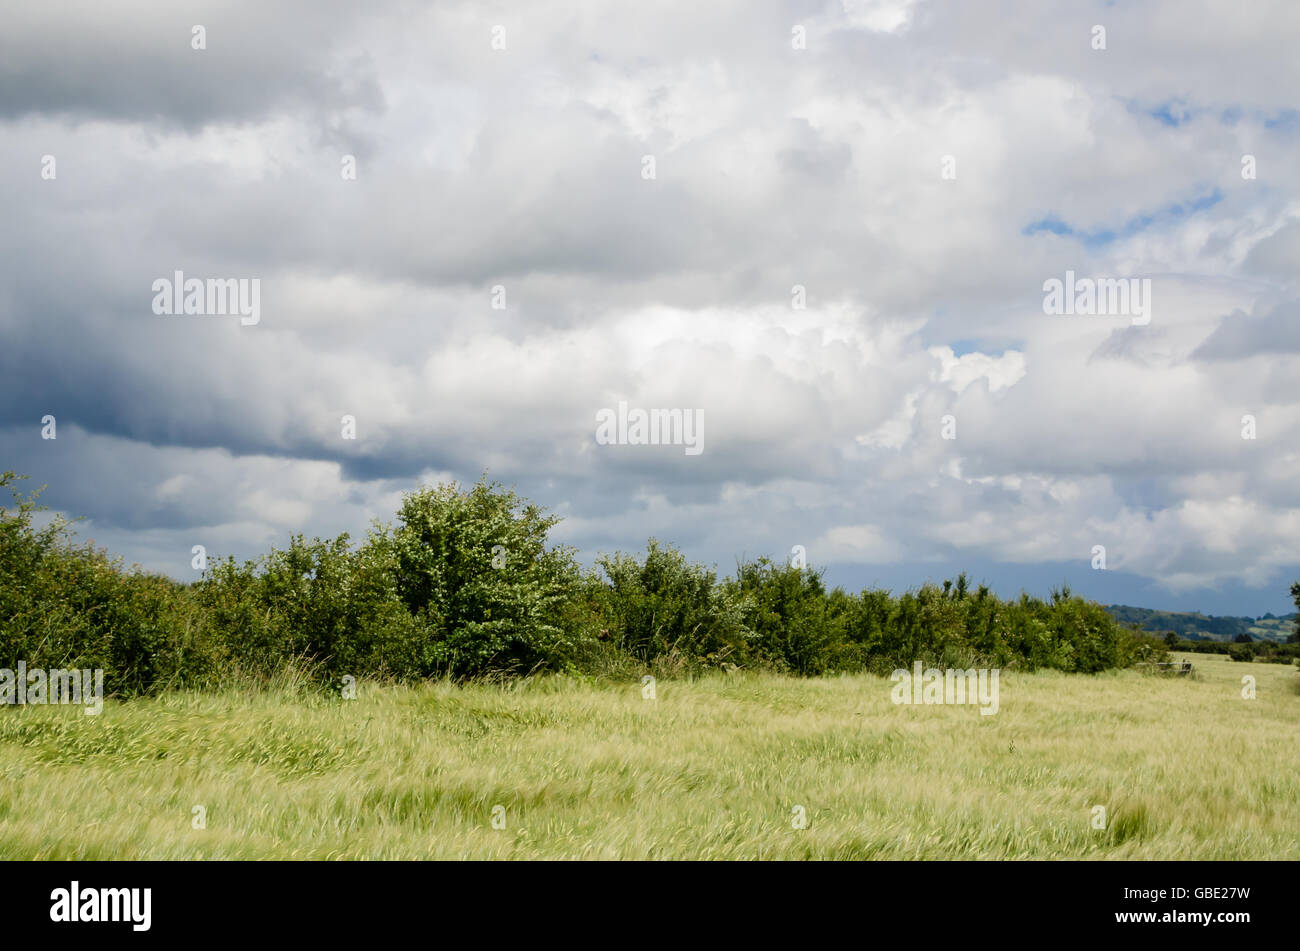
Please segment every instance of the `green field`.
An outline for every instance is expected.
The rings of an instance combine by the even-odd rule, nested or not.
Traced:
[[[657,700],[644,700],[636,682],[623,686],[547,677],[498,686],[439,683],[413,688],[363,684],[351,702],[304,687],[169,694],[126,702],[108,701],[98,718],[64,706],[0,710],[0,856],[7,859],[272,858],[581,858],[780,859],[1097,858],[1300,859],[1300,677],[1295,668],[1195,655],[1192,678],[1147,677],[1133,670],[1093,675],[1003,672],[998,714],[982,717],[977,706],[895,706],[889,680],[865,675],[804,679],[743,672],[657,684]],[[1257,677],[1257,699],[1241,698],[1242,675]],[[1093,806],[1107,807],[1106,829],[1093,829]],[[205,828],[194,828],[194,806],[205,809]],[[492,828],[495,806],[503,806],[504,829]],[[803,807],[807,828],[795,828],[796,805]]]

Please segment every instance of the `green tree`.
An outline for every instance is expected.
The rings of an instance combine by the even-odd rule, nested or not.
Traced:
[[[572,596],[580,576],[570,548],[547,546],[547,532],[560,520],[495,483],[483,480],[465,492],[452,482],[406,494],[398,515],[400,523],[393,536],[397,592],[409,611],[426,625],[431,637],[425,660],[432,671],[447,671],[458,677],[489,673],[521,673],[540,668],[566,668],[578,647],[576,635],[560,626],[564,603]]]

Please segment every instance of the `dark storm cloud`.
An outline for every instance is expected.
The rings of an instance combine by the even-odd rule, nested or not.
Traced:
[[[53,2],[12,6],[5,12],[5,29],[0,34],[0,116],[57,115],[74,119],[172,123],[193,130],[213,121],[251,120],[278,110],[310,110],[323,116],[349,108],[380,110],[384,103],[369,57],[363,52],[341,57],[337,53],[339,39],[349,33],[358,10],[353,4],[296,2],[281,3],[237,2],[123,3]],[[194,26],[206,29],[206,49],[192,48]]]

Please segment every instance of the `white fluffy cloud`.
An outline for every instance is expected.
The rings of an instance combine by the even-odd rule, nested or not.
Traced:
[[[144,5],[112,18],[89,2],[58,22],[34,8],[12,19],[2,41],[0,192],[10,226],[0,238],[1,447],[127,557],[179,575],[194,534],[246,555],[297,531],[361,531],[421,478],[475,479],[484,469],[568,517],[559,534],[588,555],[661,537],[718,562],[805,545],[818,565],[975,563],[1014,589],[996,565],[1072,566],[1086,578],[1092,545],[1106,545],[1110,569],[1178,593],[1238,585],[1275,592],[1296,568],[1300,345],[1294,252],[1300,247],[1298,10],[1291,2],[1104,5],[847,0],[840,4],[487,5],[289,4],[275,11],[191,2],[160,16]],[[153,316],[149,283],[173,272],[262,279],[262,322]],[[618,404],[704,410],[706,451],[595,444],[594,414]],[[1153,320],[1044,315],[1043,282],[1066,275],[1149,278]],[[46,412],[60,419],[58,446],[32,437]],[[208,50],[190,49],[190,24],[208,24]],[[341,415],[357,417],[357,441],[340,439]],[[1107,49],[1092,49],[1092,25],[1107,26]],[[57,179],[39,177],[45,154],[57,157]],[[1242,416],[1255,416],[1258,439],[1242,440]],[[1254,155],[1258,178],[1242,179],[1242,155]],[[356,181],[339,175],[344,155],[356,157]],[[505,286],[507,308],[492,309],[493,286]],[[505,27],[506,49],[492,49],[492,27]]]

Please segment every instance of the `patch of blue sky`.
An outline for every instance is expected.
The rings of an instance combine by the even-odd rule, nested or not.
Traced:
[[[1222,192],[1218,188],[1188,201],[1172,203],[1157,211],[1138,215],[1131,218],[1118,228],[1107,228],[1088,231],[1074,227],[1053,212],[1025,226],[1021,233],[1028,236],[1044,232],[1077,239],[1087,247],[1101,247],[1123,238],[1131,237],[1144,231],[1163,220],[1178,219],[1212,208],[1224,199]]]
[[[1300,129],[1300,110],[1292,109],[1284,109],[1273,116],[1263,119],[1263,125],[1270,130],[1293,131]]]
[[[971,353],[981,353],[991,357],[1000,357],[1009,351],[1023,351],[1025,347],[1024,341],[1012,338],[999,336],[995,339],[981,338],[966,338],[942,341],[942,344],[948,346],[958,358]]]
[[[1180,102],[1171,101],[1147,110],[1147,114],[1156,119],[1166,126],[1177,127],[1190,121],[1199,111],[1195,112]]]

